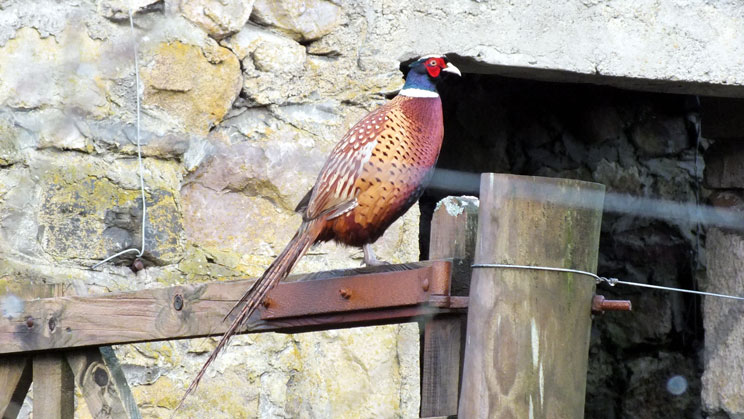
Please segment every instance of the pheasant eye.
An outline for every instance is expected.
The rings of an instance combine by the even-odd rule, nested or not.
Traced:
[[[430,66],[436,66],[437,64],[436,60],[431,60],[429,63]]]

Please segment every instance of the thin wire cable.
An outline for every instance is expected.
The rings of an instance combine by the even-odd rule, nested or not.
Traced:
[[[646,284],[627,281],[622,281],[616,278],[601,277],[590,272],[565,268],[546,267],[538,266],[501,264],[472,264],[471,268],[503,268],[524,269],[535,270],[552,271],[581,274],[593,277],[599,283],[604,282],[611,286],[618,284],[657,289],[662,290],[694,294],[739,300],[744,300],[744,297],[690,290],[677,288]]]
[[[121,255],[132,252],[137,252],[137,258],[143,255],[145,248],[146,203],[145,198],[145,189],[141,148],[140,122],[141,118],[139,89],[140,91],[140,85],[137,44],[136,39],[136,34],[134,29],[132,8],[130,6],[129,13],[130,28],[133,40],[133,50],[135,70],[135,86],[136,108],[136,138],[140,183],[142,206],[142,212],[141,235],[142,240],[140,249],[132,248],[121,251],[108,257],[92,266],[91,269],[94,269],[103,264]]]

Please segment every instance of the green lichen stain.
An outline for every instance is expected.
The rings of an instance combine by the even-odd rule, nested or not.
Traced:
[[[81,168],[73,166],[62,169],[49,170],[41,183],[45,185],[39,217],[40,230],[39,239],[45,250],[57,259],[78,258],[99,258],[107,253],[102,235],[106,227],[103,222],[106,210],[113,206],[132,205],[137,196],[137,192],[120,188],[107,179],[81,175]]]
[[[42,203],[39,213],[39,231],[38,238],[45,251],[57,260],[72,259],[100,259],[114,251],[119,251],[124,244],[136,245],[135,241],[141,240],[139,230],[141,223],[141,192],[136,189],[127,189],[100,175],[101,167],[90,163],[82,163],[75,166],[71,165],[52,168],[43,173],[39,182],[42,186]],[[145,257],[159,264],[173,263],[181,257],[182,250],[181,237],[183,229],[180,211],[174,191],[154,188],[144,196],[147,203],[146,248]],[[107,229],[119,229],[119,235],[107,236]]]
[[[258,417],[258,397],[236,396],[235,390],[236,386],[245,388],[249,387],[249,383],[245,382],[242,373],[240,378],[236,374],[226,372],[224,377],[218,380],[219,382],[212,381],[211,385],[203,385],[198,391],[199,402],[191,404],[187,403],[180,411],[184,417],[202,417],[209,409],[205,409],[205,406],[213,406],[212,411],[215,413],[222,413],[217,417],[243,418]],[[213,409],[218,409],[216,412]]]
[[[239,92],[242,79],[238,59],[226,48],[206,46],[204,50],[198,46],[177,42],[159,43],[155,49],[145,52],[154,57],[152,64],[142,68],[141,78],[145,86],[143,102],[144,106],[153,106],[162,108],[171,115],[180,119],[187,131],[206,134],[210,127],[220,122],[230,108],[234,99]],[[205,53],[210,53],[211,61],[205,57]]]
[[[581,269],[581,267],[574,267],[574,261],[575,257],[574,252],[574,241],[575,237],[574,232],[574,220],[576,215],[574,211],[567,211],[564,216],[563,229],[563,235],[565,242],[565,258],[562,266],[573,269]],[[570,295],[575,292],[575,275],[569,272],[566,276],[566,292]]]
[[[157,259],[164,263],[172,263],[179,259],[182,253],[181,234],[183,230],[183,223],[174,192],[160,189],[151,192],[150,197],[146,198],[147,204],[146,248],[149,249],[149,256]],[[138,203],[138,207],[142,205]]]
[[[153,384],[134,387],[132,392],[135,400],[147,400],[149,404],[159,407],[171,410],[175,409],[179,402],[179,398],[182,393],[170,378],[166,376],[161,376]]]
[[[236,252],[207,249],[191,244],[185,248],[174,270],[165,271],[155,280],[163,285],[167,286],[184,283],[191,283],[210,282],[216,280],[229,280],[254,276],[239,268],[242,255]]]

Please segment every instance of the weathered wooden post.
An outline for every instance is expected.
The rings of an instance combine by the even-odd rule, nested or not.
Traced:
[[[62,354],[56,353],[45,353],[34,356],[32,370],[34,397],[33,410],[34,417],[54,419],[62,419],[73,418],[74,408],[74,386],[73,375],[67,362]]]
[[[463,339],[465,330],[466,314],[448,314],[437,316],[423,323],[422,346],[421,407],[420,415],[424,418],[449,416],[457,414],[460,383]],[[467,295],[471,274],[471,267],[474,255],[478,212],[478,199],[473,197],[454,197],[450,196],[439,202],[432,218],[429,259],[452,259],[452,272],[451,295]]]
[[[590,310],[595,284],[595,280],[587,275],[522,269],[485,267],[474,269],[470,292],[466,345],[459,418],[583,418],[590,327]],[[604,189],[603,185],[567,179],[556,179],[484,173],[481,179],[479,226],[475,258],[475,264],[507,264],[569,268],[592,272],[596,269]]]
[[[22,355],[0,357],[0,418],[15,418],[17,417],[32,381],[31,368],[31,363],[29,357]]]

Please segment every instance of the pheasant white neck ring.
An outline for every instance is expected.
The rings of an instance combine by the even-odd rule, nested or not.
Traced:
[[[428,90],[416,88],[404,88],[398,93],[401,95],[410,97],[423,98],[435,98],[440,96],[437,91]]]

